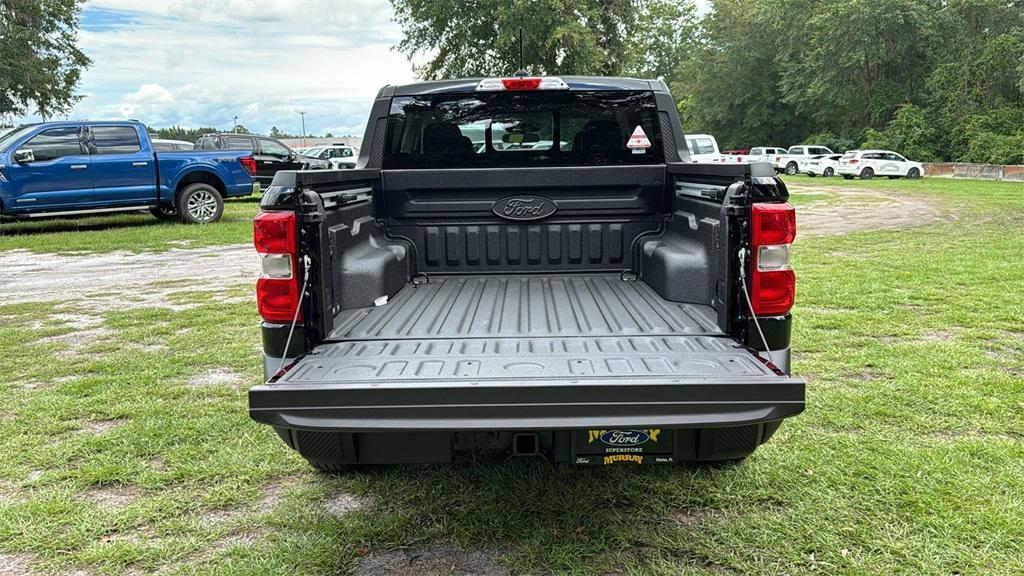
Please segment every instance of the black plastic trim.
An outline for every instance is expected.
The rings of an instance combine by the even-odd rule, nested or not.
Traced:
[[[297,329],[286,352],[285,346],[288,336],[290,325],[262,322],[261,327],[263,350],[265,354],[276,357],[285,357],[292,358],[303,354],[306,352],[301,332],[301,329]]]
[[[794,416],[804,410],[804,381],[781,376],[772,379],[758,378],[728,382],[693,379],[675,379],[650,383],[597,380],[582,382],[559,381],[450,384],[442,381],[417,386],[389,386],[342,384],[268,384],[249,389],[250,416],[257,421],[290,429],[332,431],[474,430],[548,430],[632,426],[712,427],[757,424]]]
[[[775,317],[758,317],[758,321],[770,350],[782,350],[790,347],[792,326],[792,314],[786,314],[785,316]],[[750,348],[760,351],[764,351],[764,344],[752,319],[748,319],[747,335],[745,344]]]

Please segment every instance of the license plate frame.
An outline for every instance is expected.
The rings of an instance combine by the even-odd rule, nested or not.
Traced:
[[[572,460],[576,465],[599,465],[632,464],[636,465],[657,464],[667,464],[675,462],[674,453],[675,436],[674,430],[658,428],[637,428],[605,429],[594,428],[573,431],[572,445],[573,449]]]

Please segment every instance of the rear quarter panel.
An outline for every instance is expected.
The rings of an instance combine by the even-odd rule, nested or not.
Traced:
[[[194,150],[193,151],[157,152],[156,157],[159,170],[159,179],[160,199],[167,202],[172,201],[179,183],[188,175],[197,171],[213,174],[225,184],[226,196],[231,197],[251,194],[254,180],[239,162],[240,158],[251,155],[250,151]]]

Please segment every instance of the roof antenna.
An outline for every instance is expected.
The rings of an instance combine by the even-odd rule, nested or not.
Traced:
[[[526,77],[529,73],[524,69],[523,60],[524,62],[523,49],[523,30],[520,26],[519,31],[519,66],[517,71],[512,76],[519,77]]]

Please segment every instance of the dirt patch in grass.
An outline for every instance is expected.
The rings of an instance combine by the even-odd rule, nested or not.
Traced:
[[[16,554],[0,552],[0,576],[28,576],[35,573],[32,569],[33,557],[27,554]]]
[[[1005,442],[1013,442],[1018,443],[1024,441],[1024,434],[1003,433],[993,432],[986,432],[974,429],[969,430],[953,431],[938,431],[925,434],[927,438],[934,439],[945,442],[954,442],[968,440],[993,440]]]
[[[419,547],[379,553],[372,553],[363,558],[355,572],[355,576],[425,576],[467,574],[483,576],[509,576],[512,572],[496,563],[497,553],[492,550],[466,550],[451,542],[441,542]]]
[[[951,332],[940,330],[931,330],[933,331],[928,331],[922,334],[921,338],[925,341],[932,342],[951,342],[956,338]]]
[[[71,357],[81,355],[84,348],[95,343],[112,334],[110,329],[100,327],[86,330],[82,330],[60,335],[43,338],[35,341],[36,344],[46,344],[55,343],[63,345],[64,349],[57,352],[54,356],[61,357]]]
[[[706,521],[720,521],[726,517],[726,511],[720,509],[702,508],[686,508],[671,514],[670,518],[676,523],[682,526],[691,527],[697,526]]]
[[[229,534],[214,541],[209,545],[173,562],[163,565],[154,573],[160,575],[177,573],[187,567],[194,567],[209,562],[226,551],[234,547],[244,546],[251,546],[266,541],[270,535],[270,531],[264,528],[260,528],[253,530]]]
[[[791,191],[807,194],[827,194],[831,196],[828,202],[811,202],[797,207],[798,233],[797,238],[841,234],[852,232],[908,228],[925,225],[936,221],[952,219],[934,202],[918,196],[869,189],[807,186],[795,184],[787,184]]]
[[[15,503],[23,501],[23,494],[13,487],[8,485],[0,485],[0,504]]]
[[[111,309],[161,307],[175,309],[187,308],[191,305],[170,301],[167,296],[175,289],[146,290],[154,283],[182,282],[180,291],[220,291],[229,286],[252,283],[259,275],[259,260],[250,244],[242,244],[194,249],[175,249],[159,253],[140,253],[118,252],[78,255],[35,253],[25,250],[0,251],[0,269],[5,270],[4,293],[5,303],[56,301],[64,302],[73,294],[77,308],[107,312]],[[77,315],[79,323],[85,320],[86,315]]]
[[[269,513],[282,501],[285,491],[299,481],[300,476],[290,475],[273,480],[264,487],[261,499],[253,505],[242,505],[234,507],[217,509],[207,512],[201,516],[201,520],[207,527],[226,523],[251,515],[261,515]]]
[[[194,376],[188,380],[187,386],[195,388],[221,385],[234,386],[243,382],[244,378],[238,373],[226,368],[215,368]]]
[[[843,380],[847,381],[870,382],[882,380],[889,378],[888,374],[881,372],[868,370],[857,372],[847,373],[842,376]]]
[[[170,348],[163,344],[149,344],[127,343],[126,348],[140,352],[147,353],[156,353],[170,350]]]
[[[103,324],[103,319],[98,316],[84,314],[66,313],[51,314],[46,320],[33,320],[28,325],[30,328],[39,330],[51,327],[56,324],[60,324],[78,330],[85,330],[98,327]]]
[[[140,496],[141,491],[138,487],[130,485],[111,485],[109,486],[99,486],[89,489],[83,496],[84,499],[98,505],[106,509],[122,509],[133,503]]]
[[[338,492],[329,497],[324,504],[324,509],[327,514],[334,517],[339,518],[343,517],[349,514],[366,508],[370,503],[363,498],[346,492]]]
[[[86,422],[80,429],[83,432],[94,434],[100,434],[108,431],[125,424],[129,420],[121,418],[112,418],[114,419],[91,420]]]

